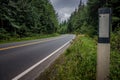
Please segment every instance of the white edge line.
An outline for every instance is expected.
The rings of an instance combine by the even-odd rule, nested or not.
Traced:
[[[59,48],[46,57],[40,61],[38,62],[34,65],[29,68],[23,72],[12,79],[13,80],[17,80],[21,78],[29,72],[39,65],[46,60],[57,52],[64,47],[69,44],[72,40],[69,41]],[[75,37],[71,38],[74,39],[74,38]]]

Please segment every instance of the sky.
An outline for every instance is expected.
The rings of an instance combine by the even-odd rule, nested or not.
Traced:
[[[60,22],[61,22],[68,19],[73,11],[75,11],[76,7],[77,9],[80,2],[80,0],[50,0],[53,6],[56,11],[57,14],[58,12],[58,16],[60,17],[58,17]],[[83,2],[86,2],[86,0],[83,0]]]

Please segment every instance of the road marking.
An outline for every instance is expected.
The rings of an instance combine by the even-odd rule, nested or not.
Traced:
[[[73,38],[74,40],[74,37],[62,46],[56,50],[46,57],[32,66],[23,72],[12,79],[13,80],[17,80],[21,78],[25,75],[36,67],[49,58],[57,52],[67,45],[72,41]]]
[[[41,41],[30,43],[23,44],[19,45],[13,46],[2,48],[0,48],[0,51],[11,49],[21,47],[32,45],[40,43],[49,41],[58,39],[60,38],[55,38],[53,39],[42,41]],[[59,37],[61,38],[63,37]]]

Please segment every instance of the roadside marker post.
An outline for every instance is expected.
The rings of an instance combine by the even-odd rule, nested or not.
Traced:
[[[110,33],[111,19],[111,9],[109,8],[101,8],[98,10],[99,14],[99,35],[98,40],[97,55],[97,75],[96,80],[109,80],[109,70],[110,56]]]

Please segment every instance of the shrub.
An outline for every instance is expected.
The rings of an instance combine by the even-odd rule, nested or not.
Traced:
[[[10,35],[5,29],[1,28],[0,29],[0,40],[8,40],[10,37]]]

